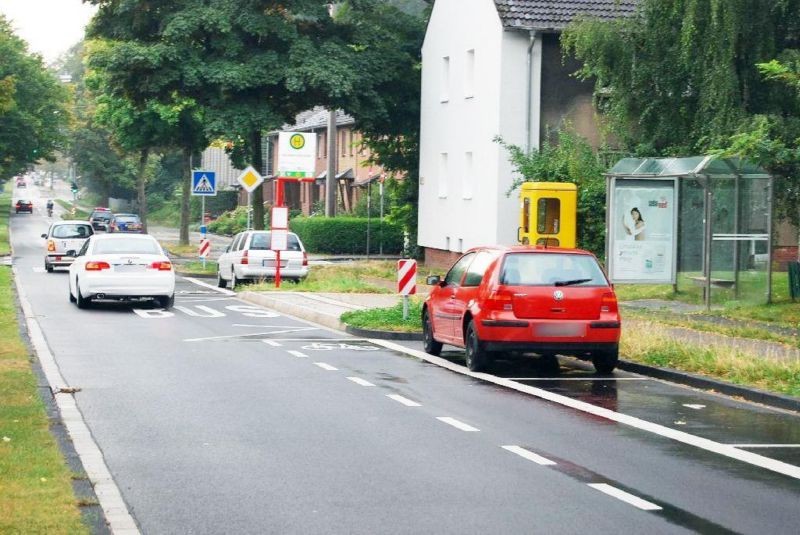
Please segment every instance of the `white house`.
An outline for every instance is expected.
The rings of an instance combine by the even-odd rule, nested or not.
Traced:
[[[570,21],[581,15],[609,19],[631,15],[638,0],[437,0],[434,5],[422,50],[421,132],[418,243],[425,251],[425,263],[446,265],[466,249],[479,245],[516,243],[519,204],[515,194],[507,195],[513,179],[513,171],[506,152],[493,138],[500,135],[507,142],[523,147],[537,147],[548,127],[556,127],[568,119],[581,135],[597,140],[597,126],[592,100],[592,84],[580,82],[570,76],[579,66],[574,62],[563,64],[558,35]]]

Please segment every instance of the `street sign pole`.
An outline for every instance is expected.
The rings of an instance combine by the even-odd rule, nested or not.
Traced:
[[[201,231],[201,239],[206,239],[205,214],[205,196],[201,196],[201,223],[200,227]],[[206,267],[206,259],[205,255],[202,259],[202,265],[204,272]]]

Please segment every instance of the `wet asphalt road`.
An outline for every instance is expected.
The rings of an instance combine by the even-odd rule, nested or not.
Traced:
[[[66,272],[44,273],[42,257],[46,219],[32,187],[36,213],[11,215],[15,269],[65,380],[82,390],[74,396],[132,514],[144,533],[509,533],[670,533],[687,532],[796,533],[800,520],[800,479],[666,438],[661,435],[467,377],[385,348],[260,308],[180,278],[175,309],[167,313],[150,305],[100,304],[84,312],[68,302]],[[530,358],[499,362],[495,374],[723,444],[750,445],[743,449],[794,465],[800,465],[800,417],[627,374],[603,379],[573,360],[555,371]],[[442,354],[456,364],[463,364],[459,351]]]

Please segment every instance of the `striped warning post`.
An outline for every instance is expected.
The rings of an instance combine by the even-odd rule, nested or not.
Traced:
[[[416,280],[417,264],[415,260],[409,259],[400,259],[397,264],[398,272],[398,293],[401,295],[412,295],[416,294]]]
[[[205,258],[209,255],[211,248],[210,240],[206,239],[202,239],[200,243],[199,250],[199,255],[201,258]]]

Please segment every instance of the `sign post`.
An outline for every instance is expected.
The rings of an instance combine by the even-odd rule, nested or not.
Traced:
[[[248,229],[252,228],[251,222],[252,204],[252,193],[257,187],[263,183],[264,179],[252,166],[248,166],[237,179],[239,183],[248,193],[248,222],[247,227]]]
[[[288,234],[288,207],[276,206],[272,208],[271,217],[271,241],[270,248],[275,252],[276,258],[276,271],[275,282],[276,288],[280,288],[281,278],[280,270],[281,268],[281,251],[287,250]]]
[[[201,258],[203,263],[203,267],[205,268],[206,259],[210,253],[211,245],[209,240],[203,237],[200,242],[200,247],[199,245],[198,253]]]
[[[409,312],[409,295],[416,295],[416,279],[417,265],[416,260],[410,259],[402,259],[397,262],[398,284],[398,293],[403,296],[403,319],[407,321]]]
[[[217,192],[216,173],[211,171],[196,170],[192,172],[192,181],[191,196],[201,196],[201,216],[200,229],[202,236],[201,240],[205,240],[206,236],[205,215],[205,198],[208,196],[216,196]],[[204,269],[207,255],[201,255]]]

